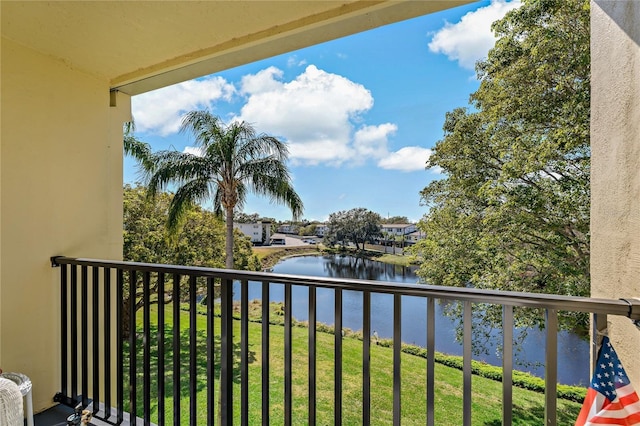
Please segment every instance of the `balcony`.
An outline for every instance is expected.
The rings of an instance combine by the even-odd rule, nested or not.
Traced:
[[[514,308],[529,307],[543,311],[546,331],[544,405],[538,424],[568,424],[558,407],[557,361],[558,311],[585,312],[593,314],[594,331],[606,327],[608,314],[640,320],[640,301],[597,299],[356,280],[332,279],[215,269],[56,257],[51,262],[60,269],[60,391],[53,399],[71,408],[79,404],[92,410],[95,424],[134,424],[169,424],[273,424],[325,423],[340,424],[444,424],[477,424],[473,415],[483,403],[472,388],[472,312],[480,305],[491,304],[502,308],[502,385],[501,424],[514,424],[514,335]],[[434,305],[440,301],[456,301],[462,305],[463,343],[463,362],[461,374],[461,407],[445,407],[452,415],[444,418],[437,399],[435,342],[438,337],[434,319]],[[413,296],[426,299],[426,353],[423,360],[424,376],[419,378],[420,392],[407,382],[417,379],[403,374],[402,314],[403,296]],[[334,330],[342,330],[343,291],[360,292],[363,301],[362,338],[346,340],[339,331],[328,337],[317,322],[318,288],[333,291]],[[371,330],[371,295],[377,293],[392,294],[394,332],[387,366],[376,357],[380,350]],[[280,323],[275,326],[269,304],[249,304],[248,286],[261,286],[262,300],[269,300],[272,286],[283,286],[284,294]],[[304,287],[308,292],[308,327],[299,332],[292,314],[292,292]],[[391,375],[387,410],[380,409],[377,375],[380,367]],[[354,366],[345,364],[346,352],[356,346],[359,359],[357,384],[344,379],[353,375]],[[332,343],[330,365],[320,364],[320,352],[326,353],[327,339]],[[274,358],[283,361],[277,367]]]

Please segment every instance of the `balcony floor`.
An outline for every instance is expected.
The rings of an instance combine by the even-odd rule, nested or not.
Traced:
[[[73,409],[62,404],[58,404],[44,411],[39,413],[34,416],[34,426],[66,426],[67,424],[66,420],[68,416],[74,413]],[[97,426],[109,426],[108,424],[98,420],[93,419],[90,424]],[[26,426],[26,419],[25,424]]]
[[[39,413],[34,416],[34,426],[48,426],[60,424],[62,425],[66,425],[66,418],[75,411],[71,408],[61,404],[58,404],[44,411]]]

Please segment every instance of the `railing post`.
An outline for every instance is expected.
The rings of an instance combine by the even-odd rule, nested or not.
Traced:
[[[363,414],[363,426],[367,426],[370,425],[371,415],[370,405],[371,405],[371,322],[371,293],[368,291],[363,291],[363,357],[362,361],[363,365]]]
[[[430,297],[427,300],[427,333],[426,338],[427,360],[427,374],[426,389],[427,411],[427,426],[434,426],[435,422],[435,303],[434,298]]]
[[[173,363],[173,424],[181,424],[181,411],[180,396],[181,388],[181,358],[180,353],[181,349],[180,342],[180,312],[181,290],[180,286],[181,280],[181,275],[174,272],[172,279],[173,288],[172,297],[173,318],[172,331]]]
[[[464,426],[471,426],[472,396],[472,313],[472,305],[471,301],[464,301],[463,304],[463,422]]]
[[[136,419],[137,415],[137,370],[136,325],[137,278],[135,269],[129,272],[129,382],[130,420]]]
[[[557,311],[552,309],[546,309],[546,344],[545,367],[545,425],[551,426],[556,424],[557,396],[557,344],[558,324]]]
[[[270,319],[270,283],[267,281],[263,281],[262,284],[262,366],[262,408],[262,424],[266,426],[271,422],[269,421],[270,415],[269,392],[270,386],[269,387],[270,372],[269,365],[270,345],[269,341]]]
[[[342,330],[343,326],[342,321],[342,298],[343,294],[341,289],[335,289],[335,299],[334,314],[335,318],[334,323],[334,425],[342,425]]]
[[[190,425],[196,425],[197,415],[197,402],[196,398],[197,394],[197,315],[196,296],[197,278],[194,274],[189,277],[189,391],[190,395],[189,402],[189,417]]]
[[[225,426],[233,424],[233,298],[233,280],[226,278],[221,282],[221,378],[220,382],[221,394],[221,423]]]
[[[207,281],[207,323],[206,327],[207,333],[207,377],[207,425],[215,425],[215,398],[214,394],[215,374],[215,349],[214,344],[215,340],[214,323],[214,278],[208,276]]]
[[[394,294],[393,327],[393,422],[394,426],[399,426],[401,423],[401,334],[402,324],[401,320],[402,316],[401,311],[402,304],[400,294]]]
[[[513,364],[513,333],[514,319],[513,306],[509,305],[503,305],[503,379],[503,399],[502,397],[503,411],[502,424],[507,425],[512,424],[512,392],[513,378],[512,374]]]
[[[317,358],[316,351],[317,340],[316,329],[316,318],[317,290],[315,286],[309,286],[308,317],[308,378],[309,376],[308,385],[308,421],[310,425],[316,425],[316,362]]]
[[[241,426],[248,426],[249,422],[249,364],[249,318],[248,295],[248,280],[242,280],[241,285]]]

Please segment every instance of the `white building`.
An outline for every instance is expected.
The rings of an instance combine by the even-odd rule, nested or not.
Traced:
[[[416,224],[382,224],[381,227],[382,227],[381,231],[384,236],[389,237],[401,236],[405,236],[414,232],[417,230]]]
[[[315,232],[316,236],[320,237],[324,237],[328,230],[328,226],[325,224],[317,224],[316,227]]]
[[[285,234],[297,234],[298,230],[298,226],[294,224],[283,224],[279,226],[277,231],[280,233]]]
[[[234,223],[234,228],[240,230],[244,234],[248,236],[253,244],[265,245],[269,244],[271,237],[271,222],[266,221],[264,222],[258,221],[260,222],[248,223]]]

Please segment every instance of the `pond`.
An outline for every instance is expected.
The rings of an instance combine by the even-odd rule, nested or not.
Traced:
[[[340,278],[353,278],[415,284],[418,280],[413,267],[404,267],[343,255],[293,257],[283,260],[271,270],[275,273]],[[563,331],[558,335],[558,382],[565,384],[587,386],[589,382],[589,343],[570,333]],[[426,299],[412,296],[402,296],[402,327],[401,336],[403,342],[426,347]],[[530,329],[523,344],[514,349],[514,364],[518,370],[527,371],[539,377],[544,377],[544,357],[545,339],[544,332],[537,329]],[[455,340],[455,329],[459,320],[444,314],[444,300],[436,303],[435,322],[435,346],[437,351],[454,355],[462,355],[462,345]],[[380,338],[391,338],[393,327],[393,294],[371,294],[371,329],[376,331]],[[355,330],[362,330],[362,292],[343,291],[343,327]],[[334,290],[317,288],[317,321],[330,325],[334,324]],[[306,287],[294,286],[292,290],[292,315],[302,322],[308,318],[308,292]],[[500,334],[494,330],[493,337],[485,345],[487,353],[475,354],[473,359],[499,366],[503,364],[499,354]],[[281,302],[284,298],[284,285],[270,284],[270,302]],[[249,283],[249,300],[261,299],[261,283]],[[239,284],[235,284],[234,295],[240,295]]]

